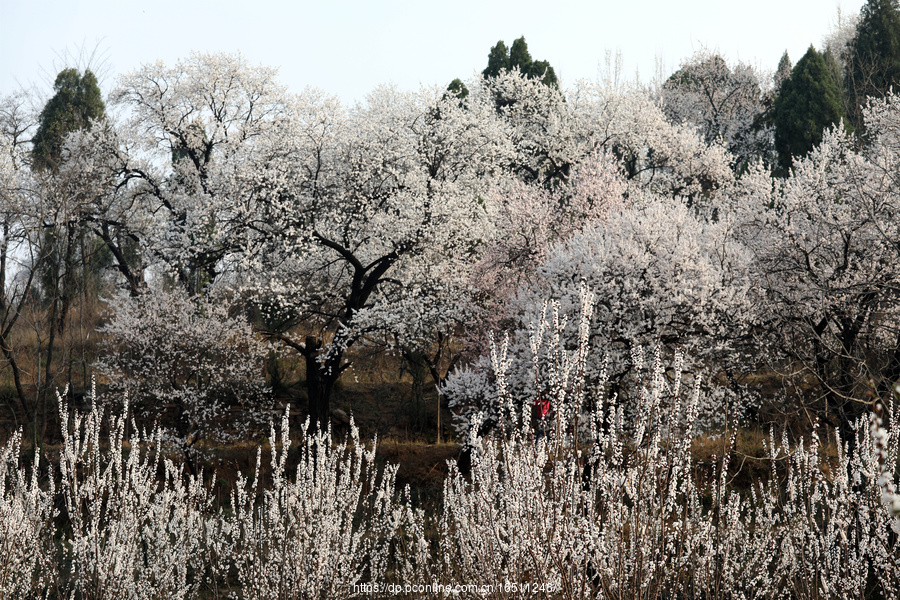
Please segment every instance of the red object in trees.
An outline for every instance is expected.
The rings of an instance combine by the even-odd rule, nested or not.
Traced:
[[[539,409],[540,417],[546,417],[549,412],[550,399],[539,398],[534,401],[534,406]]]

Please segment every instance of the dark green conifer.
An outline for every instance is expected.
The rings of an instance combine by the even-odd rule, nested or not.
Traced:
[[[849,118],[852,124],[860,130],[863,124],[861,108],[865,106],[867,97],[883,97],[891,87],[900,82],[900,11],[897,0],[868,0],[861,11],[856,33],[848,48],[848,58],[844,80],[844,86],[847,99]]]
[[[490,51],[488,59],[488,65],[481,73],[486,77],[495,77],[503,70],[518,69],[524,76],[540,80],[546,85],[552,87],[558,87],[558,80],[552,67],[548,61],[534,61],[531,56],[524,37],[515,39],[509,51],[503,41],[499,41]]]
[[[89,128],[92,122],[105,117],[105,107],[96,77],[90,70],[86,70],[83,76],[77,69],[67,68],[58,74],[54,84],[54,95],[46,104],[40,115],[38,128],[32,142],[33,148],[32,153],[34,168],[39,170],[56,169],[59,163],[65,137],[72,132]]]
[[[488,64],[482,73],[485,77],[496,77],[501,71],[510,69],[509,58],[509,52],[504,42],[500,39],[495,46],[491,48],[488,59]]]
[[[840,90],[833,78],[822,55],[811,46],[807,52],[794,67],[789,78],[783,81],[774,105],[775,144],[781,168],[786,172],[792,167],[793,159],[803,156],[822,141],[824,129],[838,123],[844,116]]]
[[[518,67],[523,74],[531,75],[532,58],[528,49],[524,36],[515,40],[510,48],[509,59],[510,69]]]
[[[461,79],[456,78],[448,85],[447,90],[448,93],[460,100],[464,100],[469,94],[469,90]]]

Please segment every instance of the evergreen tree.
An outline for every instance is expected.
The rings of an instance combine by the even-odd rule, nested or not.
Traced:
[[[32,141],[32,165],[34,170],[48,174],[46,181],[48,190],[63,190],[55,197],[55,202],[71,204],[64,210],[59,210],[60,218],[54,223],[45,225],[39,251],[44,257],[38,273],[42,289],[49,308],[50,329],[44,360],[44,379],[46,386],[39,392],[45,403],[52,380],[55,337],[64,335],[68,314],[77,295],[96,297],[99,292],[100,273],[109,262],[110,255],[107,247],[93,238],[79,215],[78,204],[91,201],[80,194],[69,195],[65,185],[54,183],[62,157],[62,150],[66,137],[73,132],[89,129],[94,122],[105,119],[105,107],[96,77],[89,69],[82,74],[75,68],[66,68],[57,75],[54,85],[54,94],[44,107],[38,119],[38,129]],[[69,356],[70,369],[74,362]]]
[[[461,79],[456,78],[449,84],[447,88],[447,92],[461,101],[465,99],[469,94],[469,90]]]
[[[821,142],[824,129],[840,121],[844,115],[840,89],[834,81],[823,56],[811,46],[807,52],[794,67],[789,78],[783,81],[780,92],[774,104],[775,142],[781,168],[786,172],[791,168],[794,157],[799,157],[804,155]]]
[[[495,46],[491,48],[488,58],[488,65],[481,73],[486,77],[496,77],[501,71],[510,69],[509,52],[504,42],[500,39]]]
[[[510,68],[518,67],[523,74],[531,75],[532,58],[528,49],[524,36],[515,40],[510,48],[509,59]]]
[[[774,90],[776,94],[778,94],[784,81],[790,77],[792,64],[786,49],[779,61],[776,71],[773,76]]]
[[[548,61],[533,61],[524,36],[515,40],[509,50],[501,39],[491,50],[488,58],[488,65],[481,73],[486,77],[495,77],[503,70],[511,70],[517,68],[525,76],[540,80],[546,85],[552,87],[558,87],[558,80],[552,67]]]
[[[39,170],[54,169],[58,166],[65,137],[72,132],[89,128],[92,122],[105,118],[105,107],[96,77],[90,70],[86,70],[83,76],[77,69],[67,68],[58,74],[54,84],[54,95],[45,106],[40,115],[38,129],[33,139],[32,155],[34,167]]]
[[[867,97],[883,97],[892,86],[900,80],[900,11],[897,0],[869,0],[862,8],[856,34],[850,44],[844,85],[847,97],[849,118],[855,127],[861,128],[863,124],[861,108],[866,102]]]
[[[548,61],[535,61],[532,62],[529,75],[537,79],[540,79],[545,85],[558,88],[558,80],[552,67]]]
[[[843,90],[843,73],[838,58],[830,48],[826,48],[822,54],[822,56],[828,70],[832,77],[832,79],[839,90]],[[846,115],[846,103],[843,108]]]

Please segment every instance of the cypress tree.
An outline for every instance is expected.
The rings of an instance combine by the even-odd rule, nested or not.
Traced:
[[[546,85],[550,87],[554,87],[558,88],[558,80],[552,67],[548,61],[535,61],[531,63],[529,75],[534,78],[539,79]]]
[[[776,71],[773,76],[774,89],[776,94],[779,92],[784,81],[790,77],[792,64],[786,49],[779,61]]]
[[[515,40],[509,50],[501,39],[491,50],[488,59],[488,65],[481,73],[486,77],[495,77],[503,70],[511,70],[517,68],[524,76],[542,81],[546,85],[552,87],[558,87],[558,80],[552,67],[548,61],[534,61],[531,56],[524,36]]]
[[[515,40],[510,48],[509,61],[510,69],[518,67],[523,74],[530,75],[532,64],[532,58],[528,49],[524,36]]]
[[[496,77],[501,71],[510,69],[509,58],[509,52],[504,42],[500,39],[495,46],[491,48],[488,58],[488,65],[481,73],[486,77]]]
[[[44,293],[51,302],[52,331],[62,333],[65,327],[66,317],[72,300],[79,291],[97,293],[99,274],[110,255],[105,246],[94,242],[85,228],[75,218],[44,229],[41,252],[45,255],[39,274]],[[32,141],[32,168],[55,176],[59,166],[66,136],[76,131],[89,129],[94,122],[105,118],[105,106],[96,76],[88,69],[83,74],[73,68],[66,68],[57,75],[54,85],[54,94],[44,107],[39,117],[37,131]],[[47,360],[47,382],[53,351],[53,335],[48,339]]]
[[[456,78],[449,84],[447,88],[447,92],[455,97],[461,101],[465,99],[469,94],[469,90],[461,79]]]
[[[794,158],[803,156],[822,141],[824,129],[840,121],[844,115],[840,91],[831,74],[822,55],[811,46],[807,52],[794,67],[789,78],[782,82],[780,93],[774,101],[775,142],[781,168],[786,172],[791,168]]]
[[[105,107],[96,77],[90,70],[86,70],[83,75],[76,69],[68,68],[58,74],[54,84],[54,95],[45,106],[39,117],[39,125],[33,141],[32,155],[34,168],[41,170],[54,170],[58,167],[65,137],[72,132],[89,128],[92,122],[105,117]]]
[[[861,128],[863,124],[861,107],[865,105],[867,97],[883,97],[894,84],[900,81],[900,11],[897,0],[868,0],[861,11],[856,33],[848,48],[849,59],[847,63],[844,86],[847,98],[849,117],[854,127]]]

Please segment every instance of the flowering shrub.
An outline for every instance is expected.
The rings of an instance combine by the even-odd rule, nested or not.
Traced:
[[[257,474],[251,484],[241,479],[233,495],[233,555],[242,599],[348,598],[353,595],[354,586],[368,581],[383,582],[391,555],[391,544],[401,538],[415,540],[420,563],[424,552],[423,514],[411,508],[408,501],[400,501],[395,491],[396,465],[380,470],[375,467],[375,451],[364,447],[360,442],[358,430],[351,420],[350,436],[346,444],[336,447],[331,445],[331,430],[307,433],[309,420],[301,430],[302,446],[294,480],[286,478],[286,462],[290,445],[288,415],[285,411],[279,438],[272,427],[270,440],[272,447],[272,487],[258,490],[258,476],[261,454],[257,454]],[[400,565],[400,572],[411,577],[410,565]]]
[[[60,419],[63,437],[59,466],[66,521],[63,533],[64,564],[70,565],[64,586],[84,599],[107,599],[196,598],[205,561],[201,547],[204,515],[210,507],[211,497],[201,478],[186,474],[162,454],[160,429],[149,435],[135,431],[124,445],[128,404],[120,415],[107,417],[105,407],[95,407],[86,415],[73,414],[60,398]],[[103,432],[109,436],[109,451],[101,449]]]
[[[543,186],[512,180],[492,191],[486,198],[486,205],[493,228],[472,275],[472,282],[483,305],[466,328],[472,347],[480,351],[487,350],[487,333],[502,328],[515,308],[510,301],[525,283],[534,281],[541,266],[555,246],[567,240],[588,224],[597,224],[605,220],[610,213],[626,204],[624,177],[612,157],[603,152],[597,152],[573,167],[566,185]]]
[[[354,425],[347,443],[332,447],[330,432],[300,433],[300,459],[294,479],[286,475],[290,439],[286,412],[277,438],[272,427],[272,486],[259,486],[259,460],[252,484],[241,477],[233,492],[231,507],[217,507],[201,473],[194,477],[166,458],[161,430],[126,433],[128,406],[115,416],[97,402],[86,415],[71,411],[62,396],[58,396],[63,443],[59,452],[58,477],[51,471],[48,485],[41,486],[37,459],[29,476],[18,465],[21,435],[16,433],[0,451],[0,591],[3,599],[66,598],[119,600],[217,598],[346,598],[354,595],[354,585],[373,581],[384,582],[389,566],[397,578],[428,571],[423,512],[412,508],[407,496],[395,493],[396,467],[376,468],[373,448],[365,448]]]
[[[18,465],[21,441],[21,432],[16,432],[0,450],[0,597],[8,600],[39,598],[52,589],[55,579],[52,518],[55,514],[53,507],[54,488],[52,478],[49,489],[42,489],[38,482],[39,459],[36,453],[30,476]]]
[[[772,161],[774,144],[772,126],[760,122],[766,110],[766,94],[760,75],[753,66],[740,63],[729,66],[722,56],[702,48],[682,63],[678,71],[672,74],[659,89],[661,107],[670,122],[694,125],[707,143],[722,140],[733,157],[736,172],[759,157]]]
[[[686,358],[685,369],[695,374],[705,369],[727,372],[731,385],[711,388],[704,396],[700,423],[704,429],[721,428],[736,414],[743,414],[753,405],[740,386],[740,375],[752,365],[745,352],[754,318],[749,252],[735,235],[734,224],[724,215],[715,221],[701,217],[684,202],[647,194],[630,204],[612,209],[603,222],[589,222],[547,252],[528,284],[521,286],[513,298],[506,300],[515,325],[511,353],[520,359],[510,364],[509,391],[520,404],[545,392],[537,387],[531,364],[545,364],[525,359],[536,355],[529,342],[536,330],[547,332],[547,319],[560,323],[556,344],[571,351],[578,346],[579,328],[587,327],[591,345],[603,351],[588,353],[585,366],[586,383],[593,387],[599,384],[598,374],[607,368],[610,385],[623,395],[635,386],[636,362],[630,358],[638,349],[656,343],[671,357],[680,349]],[[484,410],[487,426],[495,422],[489,400],[493,393],[489,363],[485,358],[468,369],[450,375],[443,389],[455,411],[462,416],[460,428],[465,429],[472,410]],[[583,307],[587,287],[594,292],[590,307]],[[720,409],[726,402],[730,410]]]
[[[858,423],[852,453],[835,432],[836,457],[826,458],[815,430],[809,442],[790,445],[784,435],[779,443],[773,431],[768,444],[772,475],[743,494],[728,487],[734,430],[725,453],[707,470],[694,463],[691,453],[700,402],[700,385],[684,394],[678,358],[672,370],[666,370],[658,352],[640,387],[637,409],[630,418],[614,395],[585,394],[583,375],[589,339],[582,324],[578,348],[572,352],[552,343],[546,353],[532,352],[543,364],[532,365],[542,402],[550,401],[549,416],[534,423],[530,403],[517,402],[506,384],[512,361],[505,346],[491,353],[494,385],[493,407],[500,426],[487,436],[478,434],[482,413],[473,414],[469,443],[472,449],[471,474],[466,478],[454,463],[445,484],[444,508],[440,523],[442,572],[449,581],[520,582],[496,597],[529,597],[536,587],[564,598],[798,598],[897,597],[900,592],[900,502],[894,490],[899,435],[892,406],[885,411],[893,417],[889,428],[876,416],[870,428]],[[537,347],[546,327],[554,340],[565,324],[555,321],[538,326],[531,346]],[[590,308],[590,294],[582,302]]]
[[[165,432],[187,448],[202,438],[223,441],[246,437],[253,425],[264,426],[265,412],[271,402],[262,367],[269,346],[256,338],[248,322],[241,316],[230,316],[225,306],[199,297],[191,297],[179,290],[154,290],[137,297],[117,297],[115,316],[102,330],[108,337],[103,346],[104,353],[96,365],[98,372],[107,378],[112,392],[119,397],[128,394],[136,410],[143,414],[157,419],[165,409],[170,412],[167,422],[174,422],[174,431]]]
[[[584,385],[590,345],[587,327],[581,326],[575,351],[556,344],[564,323],[552,321],[540,325],[533,341],[538,405],[514,402],[506,376],[516,359],[505,344],[491,352],[498,428],[486,436],[479,433],[477,412],[470,432],[471,468],[467,474],[451,461],[441,508],[430,520],[395,489],[396,467],[376,468],[374,449],[364,447],[354,426],[344,444],[332,445],[329,432],[301,432],[296,477],[287,477],[290,439],[286,414],[278,434],[271,427],[272,485],[261,484],[261,451],[253,481],[239,478],[229,507],[216,509],[201,476],[188,475],[164,456],[161,433],[132,432],[126,442],[126,415],[111,416],[98,404],[86,415],[73,413],[59,397],[63,439],[58,466],[42,486],[37,459],[30,476],[18,464],[19,436],[13,436],[0,453],[0,584],[5,598],[340,598],[397,595],[384,584],[431,584],[419,597],[435,597],[434,589],[452,590],[459,598],[798,598],[896,598],[900,593],[900,499],[895,488],[900,434],[893,399],[856,427],[852,447],[834,433],[834,451],[825,452],[816,428],[807,442],[792,443],[772,431],[767,445],[772,473],[742,492],[729,487],[734,432],[721,455],[706,468],[691,457],[702,393],[698,384],[685,388],[678,358],[669,369],[658,352],[642,373],[636,411],[630,416],[615,395]],[[436,547],[430,547],[425,531],[437,532]]]

